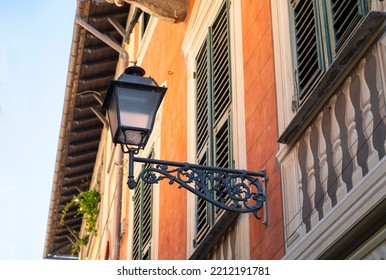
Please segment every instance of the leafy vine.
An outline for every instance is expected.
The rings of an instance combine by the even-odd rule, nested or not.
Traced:
[[[77,240],[74,244],[72,248],[72,254],[76,254],[79,250],[81,246],[87,246],[91,234],[97,235],[97,231],[96,227],[98,210],[98,204],[100,201],[100,196],[99,192],[94,189],[82,192],[77,195],[73,197],[71,201],[67,203],[62,211],[60,222],[63,226],[65,221],[66,215],[70,208],[74,206],[77,208],[77,212],[74,217],[82,216],[83,220],[85,224],[84,234],[81,236],[79,235]]]

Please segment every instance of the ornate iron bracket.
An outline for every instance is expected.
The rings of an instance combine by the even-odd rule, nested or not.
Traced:
[[[267,225],[267,209],[266,205],[267,199],[266,186],[267,178],[265,169],[259,172],[253,172],[242,170],[223,168],[186,163],[167,161],[138,157],[134,156],[139,152],[139,148],[129,148],[123,151],[129,154],[129,174],[127,183],[130,189],[134,189],[137,186],[134,178],[134,162],[150,164],[150,166],[141,170],[140,177],[143,181],[150,184],[154,184],[165,179],[169,179],[169,184],[178,184],[178,188],[184,188],[212,204],[225,210],[240,213],[245,213],[252,212],[257,219],[261,219],[257,214],[260,209],[264,207],[264,217],[263,224]]]

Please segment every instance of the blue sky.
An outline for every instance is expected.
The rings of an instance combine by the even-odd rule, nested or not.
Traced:
[[[43,0],[27,1],[2,1],[0,9],[0,201],[1,208],[0,231],[0,259],[42,259],[49,206],[62,111],[76,5],[76,0]]]

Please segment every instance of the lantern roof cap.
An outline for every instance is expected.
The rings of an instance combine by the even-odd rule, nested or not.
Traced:
[[[124,73],[128,75],[132,75],[139,76],[143,77],[144,76],[146,72],[145,71],[142,67],[138,66],[135,63],[135,65],[128,67],[125,69]]]
[[[136,65],[132,65],[134,66],[130,66],[125,69],[124,73],[122,73],[118,79],[114,81],[115,80],[111,81],[114,83],[118,82],[133,84],[133,85],[137,84],[143,86],[151,86],[158,87],[158,85],[156,81],[151,77],[144,77],[145,71],[144,69]]]
[[[102,106],[102,111],[105,111],[108,107],[111,98],[113,93],[116,86],[121,87],[142,89],[149,89],[150,91],[165,92],[167,88],[163,86],[160,87],[155,80],[151,77],[144,77],[145,71],[144,69],[136,65],[134,65],[126,68],[124,72],[120,76],[117,80],[111,80],[107,92],[106,97]]]

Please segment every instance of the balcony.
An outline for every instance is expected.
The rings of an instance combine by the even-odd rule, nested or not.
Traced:
[[[386,36],[382,37],[366,54],[361,57],[351,72],[347,74],[329,98],[323,102],[315,118],[306,124],[302,134],[295,140],[281,160],[283,189],[286,250],[286,259],[314,259],[320,257],[341,239],[372,211],[384,202],[386,195],[386,161],[385,157],[386,143],[386,108],[385,104]]]

